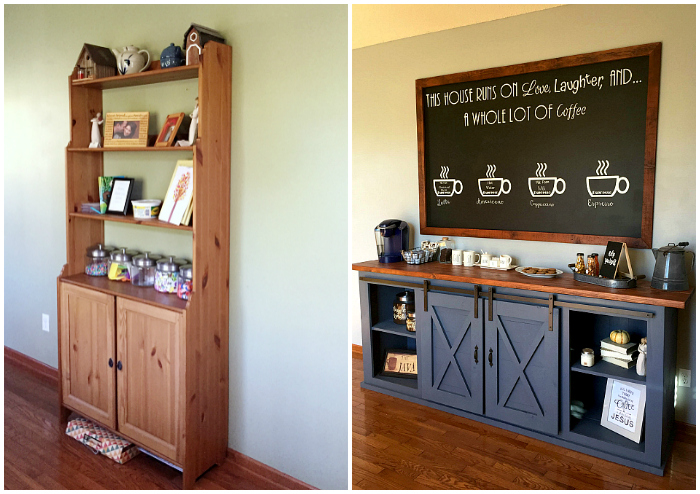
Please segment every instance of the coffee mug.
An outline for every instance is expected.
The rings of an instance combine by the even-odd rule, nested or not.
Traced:
[[[490,261],[492,257],[490,254],[486,253],[482,253],[480,259],[480,265],[483,267],[488,267]]]
[[[472,250],[468,250],[463,252],[463,265],[467,267],[471,267],[480,262],[480,254]]]
[[[554,193],[561,194],[566,190],[566,183],[563,179],[555,177],[531,177],[528,179],[530,192],[533,197],[552,197]],[[560,191],[558,187],[560,183],[562,187]]]
[[[434,188],[435,194],[439,197],[450,197],[454,194],[461,194],[463,188],[462,181],[455,179],[434,179]]]
[[[501,255],[500,258],[500,262],[499,267],[502,268],[509,268],[511,265],[512,261],[512,257],[508,255]]]
[[[617,193],[624,194],[628,191],[629,185],[629,180],[625,177],[621,177],[618,175],[613,175],[609,176],[591,176],[587,177],[587,186],[590,197],[612,197]],[[620,182],[625,181],[625,186],[624,190],[620,190]]]
[[[483,197],[497,197],[501,195],[501,193],[508,194],[511,190],[511,183],[508,179],[500,178],[482,178],[478,179],[479,191]],[[507,183],[507,191],[505,188]]]
[[[452,264],[455,265],[462,265],[463,251],[458,249],[453,249],[452,252]]]

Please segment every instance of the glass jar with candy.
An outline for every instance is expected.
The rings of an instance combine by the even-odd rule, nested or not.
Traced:
[[[177,293],[178,297],[185,300],[188,300],[192,292],[193,280],[193,266],[190,264],[180,266],[178,278]]]
[[[162,293],[177,293],[177,285],[179,269],[181,265],[175,262],[175,258],[172,256],[164,258],[157,261],[155,276],[154,287],[156,290]]]
[[[115,250],[110,253],[110,258],[108,274],[108,279],[115,281],[123,281],[127,282],[130,281],[130,270],[133,257],[140,254],[140,252],[136,250],[129,250],[123,247]]]
[[[109,264],[109,253],[115,248],[108,246],[104,246],[101,244],[97,244],[97,245],[89,247],[86,252],[86,258],[85,273],[90,276],[107,276]]]

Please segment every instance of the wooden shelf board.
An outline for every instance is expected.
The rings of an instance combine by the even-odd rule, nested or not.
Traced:
[[[81,87],[101,89],[111,89],[125,87],[129,87],[198,78],[200,64],[164,69],[160,69],[148,70],[140,73],[128,75],[120,75],[92,80],[73,80],[71,84],[75,87]]]
[[[120,147],[98,148],[74,148],[68,147],[66,151],[73,152],[89,152],[93,153],[110,152],[132,152],[136,151],[140,152],[163,151],[175,152],[179,151],[183,152],[186,151],[191,153],[195,147],[191,146],[185,146],[183,147]]]
[[[375,331],[379,331],[393,334],[410,338],[416,339],[416,332],[411,332],[407,330],[405,325],[400,325],[393,322],[393,319],[381,321],[377,324],[373,325],[371,329]]]
[[[602,409],[596,409],[587,412],[574,426],[571,430],[571,432],[578,435],[623,447],[636,451],[644,452],[645,448],[644,434],[643,433],[641,443],[637,443],[602,426],[600,423]],[[574,417],[572,420],[576,420]]]
[[[613,289],[573,280],[573,273],[564,273],[557,277],[548,279],[528,277],[514,271],[487,270],[475,267],[467,267],[433,262],[417,265],[409,265],[404,261],[387,264],[372,260],[351,265],[354,270],[392,275],[458,282],[498,287],[512,288],[558,294],[643,304],[683,309],[695,288],[684,291],[667,291],[651,288],[649,280],[639,280],[637,288],[625,289]],[[541,265],[543,264],[534,262],[528,265]]]
[[[408,388],[418,389],[418,380],[416,379],[397,377],[389,376],[385,376],[378,374],[373,378],[383,381],[394,384],[399,386],[410,387]]]
[[[106,277],[101,277],[89,276],[83,273],[62,277],[61,276],[60,281],[85,288],[99,291],[110,295],[122,297],[136,301],[171,310],[182,311],[186,309],[187,301],[181,299],[175,294],[167,294],[158,292],[152,287],[142,287],[136,286],[129,282],[114,281],[110,280]]]
[[[120,216],[108,214],[84,213],[79,213],[75,212],[68,215],[71,217],[82,218],[100,221],[110,221],[133,224],[152,227],[174,229],[188,231],[193,231],[193,226],[176,225],[161,221],[156,218],[149,220],[136,219],[132,216]]]
[[[571,366],[571,371],[603,377],[617,379],[625,381],[641,383],[644,384],[646,381],[646,377],[637,375],[635,366],[628,369],[625,369],[603,360],[600,360],[595,363],[593,367],[586,367],[577,362]]]

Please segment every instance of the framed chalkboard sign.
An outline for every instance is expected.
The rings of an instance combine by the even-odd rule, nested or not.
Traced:
[[[661,42],[560,58],[416,80],[416,90],[421,234],[501,238],[605,245],[609,240],[627,243],[629,247],[650,248],[652,235]]]

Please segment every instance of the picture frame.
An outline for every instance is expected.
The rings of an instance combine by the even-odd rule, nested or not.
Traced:
[[[131,194],[132,194],[134,183],[134,178],[127,178],[119,177],[113,179],[111,193],[106,213],[126,215],[130,205]]]
[[[608,378],[601,420],[602,426],[635,442],[640,443],[644,422],[644,415],[646,399],[646,385]]]
[[[105,116],[104,147],[146,147],[148,142],[149,112],[122,112],[120,113],[107,113]]]
[[[176,225],[180,224],[184,219],[192,201],[194,190],[194,175],[193,160],[178,160],[172,177],[162,204],[158,219]]]
[[[415,350],[401,349],[389,349],[385,351],[385,356],[380,375],[385,376],[398,377],[412,379],[417,379],[417,355]]]
[[[155,143],[155,147],[171,147],[178,133],[180,125],[182,124],[185,114],[184,112],[177,113],[168,115],[158,136]]]

